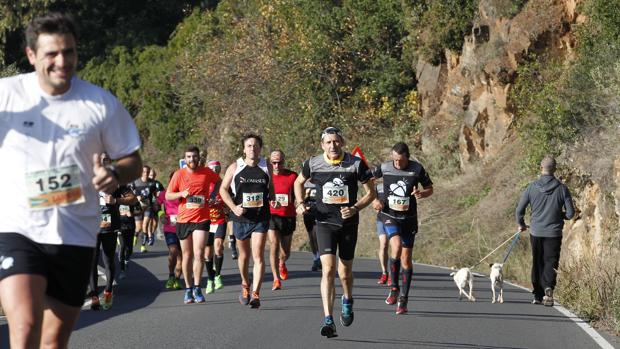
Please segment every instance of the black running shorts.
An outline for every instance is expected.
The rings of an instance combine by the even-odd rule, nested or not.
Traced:
[[[351,260],[354,258],[358,232],[358,224],[341,226],[319,222],[316,225],[316,231],[318,248],[320,255],[329,254],[336,255],[336,250],[338,250],[338,256],[344,260]]]
[[[270,218],[269,226],[269,230],[273,230],[279,232],[283,236],[287,236],[292,235],[296,228],[296,216],[291,217],[277,216],[279,215],[272,214]]]
[[[208,234],[210,227],[210,219],[202,222],[196,223],[181,223],[177,222],[176,227],[176,233],[179,239],[182,240],[186,239],[194,230],[200,230],[204,231]]]
[[[74,307],[81,307],[84,302],[92,264],[94,248],[68,245],[39,244],[20,234],[14,233],[0,233],[0,280],[13,275],[19,274],[42,275],[47,279],[47,287],[45,293],[49,296],[58,300],[64,304]]]

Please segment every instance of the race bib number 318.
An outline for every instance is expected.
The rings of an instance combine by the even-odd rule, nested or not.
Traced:
[[[83,203],[85,200],[80,179],[80,171],[76,164],[67,166],[32,172],[25,173],[29,204],[31,209],[43,209],[55,206],[64,206]]]

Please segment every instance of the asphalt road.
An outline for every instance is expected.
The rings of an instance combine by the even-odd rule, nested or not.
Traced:
[[[319,289],[320,273],[309,271],[311,260],[310,253],[295,253],[287,264],[290,276],[280,291],[271,291],[271,276],[267,262],[265,282],[261,294],[261,307],[257,310],[238,304],[240,277],[227,249],[223,271],[225,287],[208,296],[205,304],[183,305],[183,291],[172,291],[162,288],[167,277],[166,255],[162,241],[158,241],[152,252],[134,255],[127,278],[117,286],[113,308],[108,311],[83,310],[76,329],[71,338],[69,348],[317,348],[464,348],[545,348],[580,349],[601,347],[573,320],[553,308],[529,304],[532,296],[522,289],[506,284],[504,291],[505,304],[492,304],[489,278],[476,277],[474,286],[477,302],[459,301],[457,289],[446,269],[422,265],[415,265],[408,315],[395,315],[395,307],[384,303],[388,288],[376,284],[378,266],[375,260],[358,258],[354,266],[355,321],[351,327],[342,327],[336,319],[339,337],[330,339],[320,336],[319,330],[323,317]],[[6,323],[0,326],[0,347],[8,347]],[[338,286],[335,313],[340,311],[338,301],[341,290]]]

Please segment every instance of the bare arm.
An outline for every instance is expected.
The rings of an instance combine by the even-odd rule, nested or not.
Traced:
[[[137,203],[138,201],[136,196],[132,191],[128,191],[128,192],[124,194],[119,198],[117,199],[117,203],[123,205],[133,205]]]
[[[229,192],[229,191],[237,166],[234,161],[227,169],[224,177],[220,185],[219,193],[222,198],[223,202],[228,206],[233,213],[238,216],[242,216],[245,210],[241,205],[235,205],[234,201]]]
[[[374,179],[372,179],[363,184],[363,187],[365,192],[364,196],[360,199],[353,205],[349,207],[342,207],[341,212],[343,219],[347,219],[353,216],[361,210],[369,205],[377,196],[375,187],[374,183]]]
[[[294,183],[294,187],[295,199],[296,210],[298,214],[306,214],[310,209],[306,207],[304,203],[305,196],[304,193],[304,183],[308,180],[300,173]]]
[[[422,190],[418,190],[417,186],[414,187],[413,190],[412,194],[417,198],[415,199],[420,199],[428,197],[432,195],[433,193],[433,189],[432,184],[431,186],[423,187],[423,189]]]

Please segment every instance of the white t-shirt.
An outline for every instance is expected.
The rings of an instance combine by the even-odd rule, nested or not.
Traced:
[[[75,76],[72,80],[70,90],[60,96],[50,96],[41,89],[35,73],[28,73],[0,80],[0,193],[0,233],[9,232],[19,233],[38,243],[72,245],[95,247],[100,218],[98,194],[92,185],[93,171],[93,154],[107,152],[113,160],[132,154],[140,148],[140,141],[136,126],[128,112],[112,94]]]

